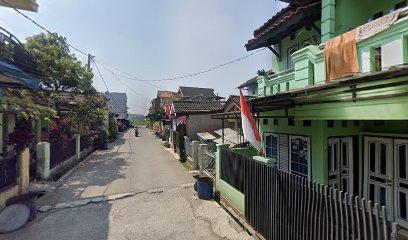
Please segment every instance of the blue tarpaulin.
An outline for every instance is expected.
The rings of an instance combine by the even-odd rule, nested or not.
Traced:
[[[17,67],[13,65],[0,61],[0,75],[3,75],[17,81],[0,81],[0,85],[7,86],[11,86],[18,85],[19,81],[23,86],[33,87],[31,88],[38,89],[39,87],[39,80],[36,79],[30,76],[24,72],[24,71]]]

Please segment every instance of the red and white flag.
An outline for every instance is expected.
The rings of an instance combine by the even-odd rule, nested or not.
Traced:
[[[170,118],[171,106],[171,105],[169,101],[168,104],[166,114],[166,118]]]
[[[243,95],[241,89],[240,92],[240,102],[241,112],[242,126],[244,137],[248,141],[260,152],[261,152],[261,138],[254,119],[251,113]]]

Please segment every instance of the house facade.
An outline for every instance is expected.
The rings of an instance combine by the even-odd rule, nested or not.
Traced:
[[[212,119],[211,114],[214,113],[220,112],[223,106],[223,103],[219,101],[174,101],[171,107],[172,125],[172,130],[170,136],[170,141],[174,149],[179,155],[182,160],[186,158],[185,154],[184,139],[185,136],[192,140],[199,140],[197,133],[210,132],[222,128],[222,122],[216,119]]]
[[[181,98],[181,94],[177,92],[167,91],[158,91],[157,94],[157,98],[153,99],[154,103],[154,108],[160,108],[166,110],[169,104],[171,105],[172,102],[175,101],[179,100]]]
[[[214,93],[214,89],[208,88],[190,87],[184,86],[180,86],[178,92],[181,96],[180,100],[195,101],[214,101],[223,99],[224,98],[218,96]]]
[[[258,94],[258,87],[257,78],[259,77],[253,77],[244,83],[239,86],[238,85],[238,89],[240,89],[246,91],[246,95],[249,96],[257,96]]]
[[[0,53],[0,142],[0,208],[4,205],[6,200],[10,198],[26,192],[28,187],[28,183],[31,177],[37,173],[30,170],[31,159],[29,155],[33,154],[33,149],[28,150],[18,154],[13,147],[8,144],[9,138],[9,134],[13,132],[22,110],[23,111],[37,111],[44,106],[48,106],[48,102],[37,98],[24,91],[26,89],[37,89],[39,86],[39,80],[36,74],[36,65],[29,55],[24,49],[18,39],[14,37],[11,33],[2,28],[0,30],[0,47],[2,50]],[[35,132],[35,143],[40,142],[42,135],[42,119],[38,118],[32,120],[32,125]]]
[[[271,71],[257,78],[258,88],[258,98],[251,101],[253,114],[259,121],[259,128],[263,142],[264,157],[276,161],[276,165],[280,169],[338,189],[351,195],[358,196],[387,207],[388,220],[397,222],[402,228],[408,228],[408,129],[408,89],[406,84],[408,79],[408,22],[406,1],[353,1],[349,0],[293,1],[285,0],[289,4],[254,32],[254,37],[245,45],[248,51],[266,47],[270,49],[273,56]]]

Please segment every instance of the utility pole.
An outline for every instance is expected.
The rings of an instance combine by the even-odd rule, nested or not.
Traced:
[[[90,54],[88,54],[88,58],[87,69],[89,72],[91,69],[91,60],[92,60],[94,56],[93,56]]]

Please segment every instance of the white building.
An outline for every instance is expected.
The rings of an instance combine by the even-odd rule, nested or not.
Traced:
[[[108,96],[111,106],[111,112],[115,114],[117,119],[127,119],[128,117],[127,97],[126,93],[107,92],[106,95]]]

